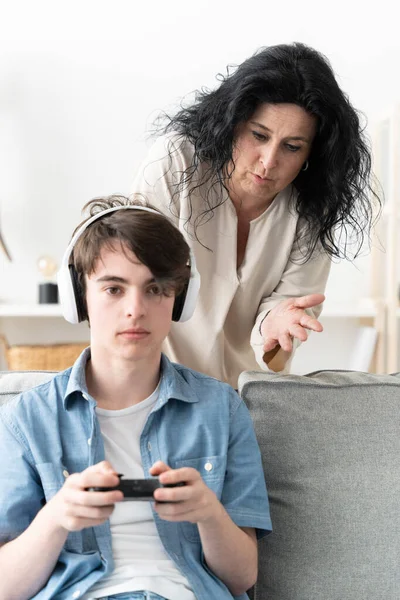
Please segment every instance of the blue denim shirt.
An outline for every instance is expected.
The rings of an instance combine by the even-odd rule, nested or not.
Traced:
[[[141,435],[140,444],[144,473],[148,477],[151,464],[160,459],[173,468],[189,466],[198,470],[206,483],[216,494],[235,523],[241,527],[255,527],[259,538],[271,529],[268,501],[260,455],[249,413],[244,403],[229,385],[171,362],[162,355],[161,366],[162,376],[158,400],[148,418]],[[104,459],[104,445],[95,411],[96,401],[88,394],[85,377],[85,364],[91,352],[88,348],[80,356],[73,367],[55,376],[52,380],[18,396],[0,409],[0,542],[13,540],[27,528],[43,505],[58,492],[68,474],[80,471]],[[34,596],[35,600],[79,598],[94,584],[113,569],[110,526],[108,521],[101,525],[69,534],[52,575],[42,590]],[[154,512],[158,533],[168,554],[189,581],[198,600],[232,599],[232,594],[205,564],[197,525],[187,522],[174,523],[163,520]],[[205,470],[206,463],[211,463],[213,469]],[[238,597],[243,600],[248,596],[244,594]]]

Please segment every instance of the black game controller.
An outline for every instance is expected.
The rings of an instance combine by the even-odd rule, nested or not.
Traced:
[[[153,494],[156,489],[164,487],[180,487],[185,485],[184,481],[172,484],[161,484],[158,477],[139,479],[121,479],[122,474],[118,474],[120,481],[118,485],[114,487],[93,487],[87,488],[87,491],[94,491],[98,492],[119,490],[123,492],[124,500],[129,501],[135,500],[136,501],[147,501],[153,499]]]

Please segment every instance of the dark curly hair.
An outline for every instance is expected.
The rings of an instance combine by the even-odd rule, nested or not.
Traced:
[[[354,258],[360,252],[365,240],[369,241],[371,228],[381,208],[379,187],[371,171],[371,152],[358,113],[340,88],[327,57],[300,42],[262,48],[232,71],[228,67],[226,76],[220,75],[221,84],[213,92],[205,89],[196,92],[195,101],[189,106],[182,106],[175,116],[161,116],[156,123],[157,131],[164,133],[172,131],[193,144],[194,154],[192,164],[182,173],[173,195],[187,187],[190,195],[197,188],[207,183],[210,192],[204,195],[204,210],[194,224],[195,228],[212,217],[214,210],[227,198],[225,193],[218,194],[221,199],[218,203],[210,191],[217,186],[223,193],[235,167],[232,154],[237,126],[250,118],[261,103],[295,103],[317,119],[317,130],[309,158],[309,168],[299,173],[293,182],[296,192],[292,199],[293,207],[306,224],[302,234],[307,236],[307,253],[303,260],[308,260],[318,244],[332,257]],[[200,163],[206,163],[207,167],[200,181],[195,177]],[[174,151],[170,145],[170,158]]]

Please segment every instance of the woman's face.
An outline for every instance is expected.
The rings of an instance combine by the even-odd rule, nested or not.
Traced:
[[[296,177],[310,154],[312,143],[316,133],[317,122],[316,117],[308,113],[302,108],[294,104],[261,104],[255,111],[250,119],[238,126],[233,153],[235,168],[228,185],[234,205],[238,201],[243,205],[256,206],[260,208],[266,208],[280,191],[290,184]]]

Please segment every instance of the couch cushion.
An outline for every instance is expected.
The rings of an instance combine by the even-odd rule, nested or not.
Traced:
[[[52,378],[56,372],[48,371],[6,371],[4,372],[0,372],[0,405],[3,404],[9,400],[14,396],[26,390],[36,386]]]
[[[260,542],[259,578],[255,591],[255,600],[400,600],[400,376],[337,371],[321,371],[304,376],[271,374],[248,372],[242,374],[239,381],[240,391],[252,414],[262,454],[271,507],[273,533]]]

